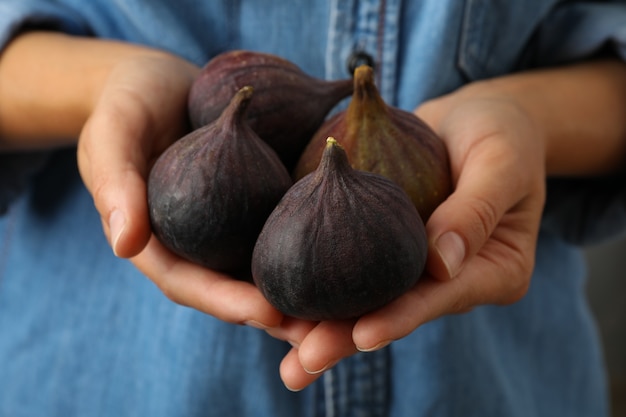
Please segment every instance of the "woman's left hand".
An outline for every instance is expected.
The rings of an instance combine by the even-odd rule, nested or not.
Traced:
[[[293,348],[282,361],[280,372],[285,385],[291,390],[300,390],[311,383],[340,360],[359,351],[373,351],[407,335],[423,324],[444,315],[466,312],[482,304],[509,304],[518,300],[526,293],[533,269],[536,245],[545,192],[545,146],[543,133],[526,112],[511,98],[476,83],[442,98],[427,102],[416,110],[417,114],[433,127],[448,147],[455,190],[433,213],[426,226],[429,239],[429,251],[425,275],[411,290],[388,305],[356,320],[313,322],[285,318],[280,327],[267,330],[272,336],[291,342]]]

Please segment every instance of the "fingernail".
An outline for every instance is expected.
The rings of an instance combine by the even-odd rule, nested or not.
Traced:
[[[298,392],[302,391],[303,388],[298,389],[289,387],[287,384],[284,384],[286,388],[287,389],[292,392]]]
[[[436,243],[435,247],[444,263],[451,278],[455,277],[458,273],[465,256],[465,245],[463,240],[456,232],[447,232],[440,236]]]
[[[119,209],[115,209],[110,215],[109,220],[109,224],[111,240],[111,244],[114,254],[118,257],[117,245],[120,238],[124,230],[126,223],[126,219],[123,212]]]
[[[362,347],[357,346],[357,349],[362,352],[371,352],[379,350],[389,345],[392,341],[391,340],[387,340],[379,343],[373,346],[368,348]]]
[[[304,369],[308,374],[313,375],[319,374],[322,373],[331,368],[338,362],[336,361],[330,361],[320,369],[318,370],[309,370],[305,368]]]

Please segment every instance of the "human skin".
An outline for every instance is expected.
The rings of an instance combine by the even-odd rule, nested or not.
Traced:
[[[117,42],[72,37],[52,32],[32,32],[18,36],[0,56],[0,149],[30,149],[77,145],[79,171],[101,217],[104,231],[116,255],[128,259],[172,300],[232,323],[252,325],[294,346],[281,363],[280,374],[288,389],[301,390],[343,358],[360,351],[376,350],[410,333],[424,323],[441,316],[468,311],[480,304],[511,304],[526,294],[533,268],[539,224],[544,201],[546,175],[599,175],[622,169],[626,143],[626,65],[612,60],[591,61],[552,69],[522,73],[470,84],[444,97],[426,102],[415,111],[443,138],[449,150],[455,190],[433,213],[426,226],[430,244],[426,276],[410,291],[387,306],[356,320],[337,322],[309,322],[286,317],[269,305],[254,286],[187,262],[165,249],[151,233],[148,218],[145,181],[152,161],[173,141],[187,131],[185,98],[199,68],[175,56],[144,47]]]

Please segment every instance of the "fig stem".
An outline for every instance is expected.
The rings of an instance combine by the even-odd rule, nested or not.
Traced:
[[[251,86],[244,86],[234,94],[229,103],[220,116],[224,125],[230,126],[232,123],[244,120],[244,117],[254,92],[254,88]]]
[[[346,111],[347,128],[349,133],[347,137],[350,137],[364,131],[366,125],[388,114],[388,106],[382,98],[374,80],[374,73],[372,68],[366,65],[361,65],[355,70],[354,79],[354,91],[350,102]]]
[[[330,172],[349,172],[353,170],[349,163],[347,155],[344,148],[341,145],[334,137],[328,137],[327,140],[325,149],[317,169],[315,172],[317,176],[321,178],[326,176]]]

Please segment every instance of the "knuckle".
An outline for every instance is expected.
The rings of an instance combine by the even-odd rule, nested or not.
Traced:
[[[460,289],[456,291],[458,292],[448,307],[448,312],[451,314],[462,314],[467,313],[473,310],[476,305],[480,304],[480,291],[476,288],[471,287],[464,291]]]
[[[470,207],[474,214],[473,218],[472,227],[473,231],[472,235],[475,236],[477,235],[481,237],[481,241],[485,240],[492,232],[498,223],[500,218],[498,209],[492,202],[486,199],[475,198],[470,204]]]
[[[461,297],[454,301],[449,307],[449,314],[462,314],[467,313],[473,310],[475,306],[469,303],[465,297]]]
[[[96,205],[96,207],[100,209],[104,205],[102,204],[106,199],[110,181],[108,179],[101,176],[98,176],[93,179],[91,190],[92,197]]]

